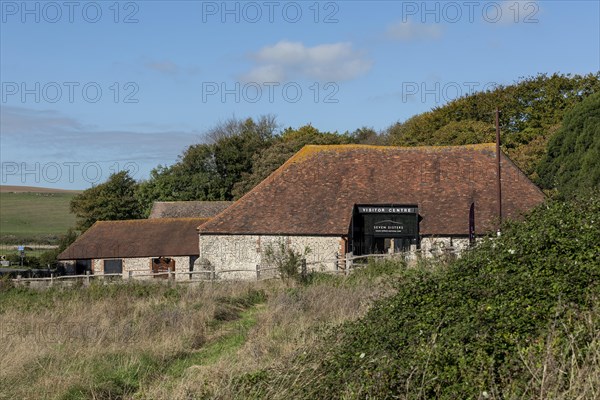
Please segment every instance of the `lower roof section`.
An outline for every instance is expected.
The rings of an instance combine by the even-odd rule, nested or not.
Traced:
[[[205,218],[162,218],[119,221],[98,221],[84,233],[70,246],[57,257],[61,260],[120,258],[156,257],[163,256],[182,256],[199,255],[197,227],[209,220]]]

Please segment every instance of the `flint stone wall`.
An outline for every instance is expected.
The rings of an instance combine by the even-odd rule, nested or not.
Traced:
[[[309,236],[278,236],[256,235],[199,235],[200,263],[214,268],[217,279],[257,279],[257,268],[270,268],[266,260],[266,252],[269,247],[277,248],[281,242],[300,254],[306,253],[307,266],[309,270],[334,270],[337,265],[337,259],[340,253],[341,238],[337,237]],[[274,271],[261,271],[261,278],[274,275]],[[225,272],[229,270],[235,271]]]
[[[123,279],[127,279],[129,276],[129,272],[131,271],[132,278],[143,279],[154,279],[149,276],[139,276],[152,273],[151,266],[151,260],[158,257],[143,257],[141,258],[126,258],[122,259],[122,273]],[[175,260],[175,272],[189,272],[190,256],[181,256],[169,257],[165,257]],[[104,263],[105,259],[94,259],[92,262],[92,270],[94,274],[104,274]],[[181,274],[176,274],[176,280],[188,280],[190,279],[189,275]]]

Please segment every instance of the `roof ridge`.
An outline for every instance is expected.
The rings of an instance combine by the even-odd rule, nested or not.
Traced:
[[[108,220],[96,221],[88,230],[92,228],[94,225],[101,224],[106,224],[129,223],[140,223],[144,222],[149,223],[170,222],[179,221],[204,220],[211,219],[208,217],[167,217],[163,218],[145,218],[139,219],[117,220]]]
[[[172,201],[153,201],[153,203],[191,203],[195,202],[196,203],[210,203],[227,202],[231,202],[231,200],[176,200]]]
[[[468,149],[474,150],[495,149],[495,143],[481,143],[479,144],[453,145],[427,146],[393,146],[379,145],[357,144],[348,144],[320,145],[310,144],[306,145],[286,161],[282,166],[285,166],[297,162],[306,160],[310,156],[316,153],[330,150],[339,151],[348,151],[358,149],[366,149],[382,151],[405,151],[441,151],[449,149],[451,150]],[[272,173],[275,174],[277,170]]]
[[[351,149],[356,148],[375,149],[375,150],[379,149],[384,150],[388,149],[401,150],[431,150],[449,148],[455,149],[464,148],[470,148],[475,149],[480,148],[495,147],[495,142],[486,142],[484,143],[478,143],[458,145],[429,145],[407,146],[381,145],[359,144],[306,144],[299,152],[307,147],[318,148],[324,148]]]

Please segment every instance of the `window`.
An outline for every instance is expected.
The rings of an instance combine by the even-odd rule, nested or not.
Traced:
[[[81,260],[76,260],[75,265],[70,267],[67,267],[67,275],[83,275],[87,273],[85,272],[90,272],[91,274],[92,266],[91,260],[88,259],[84,260],[79,259]]]
[[[198,256],[190,256],[189,259],[189,271],[193,271],[194,269],[194,265],[195,261],[200,257]]]
[[[111,274],[122,273],[122,259],[113,259],[109,260],[104,260],[104,274]]]

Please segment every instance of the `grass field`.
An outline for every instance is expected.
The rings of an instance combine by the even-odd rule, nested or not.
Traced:
[[[75,216],[69,212],[69,203],[77,192],[55,191],[39,188],[39,192],[35,192],[36,188],[28,188],[28,191],[10,191],[3,187],[0,191],[0,243],[52,243],[56,242],[57,238],[75,224]]]
[[[265,368],[276,367],[318,341],[328,328],[361,317],[375,300],[394,293],[390,282],[401,269],[388,264],[385,268],[375,268],[346,277],[316,276],[309,286],[292,283],[290,287],[280,280],[253,282],[223,282],[171,286],[154,282],[117,283],[113,285],[94,284],[89,287],[53,288],[41,291],[0,285],[0,366],[0,399],[174,399],[247,398],[238,394],[241,385],[248,385],[261,377]]]

